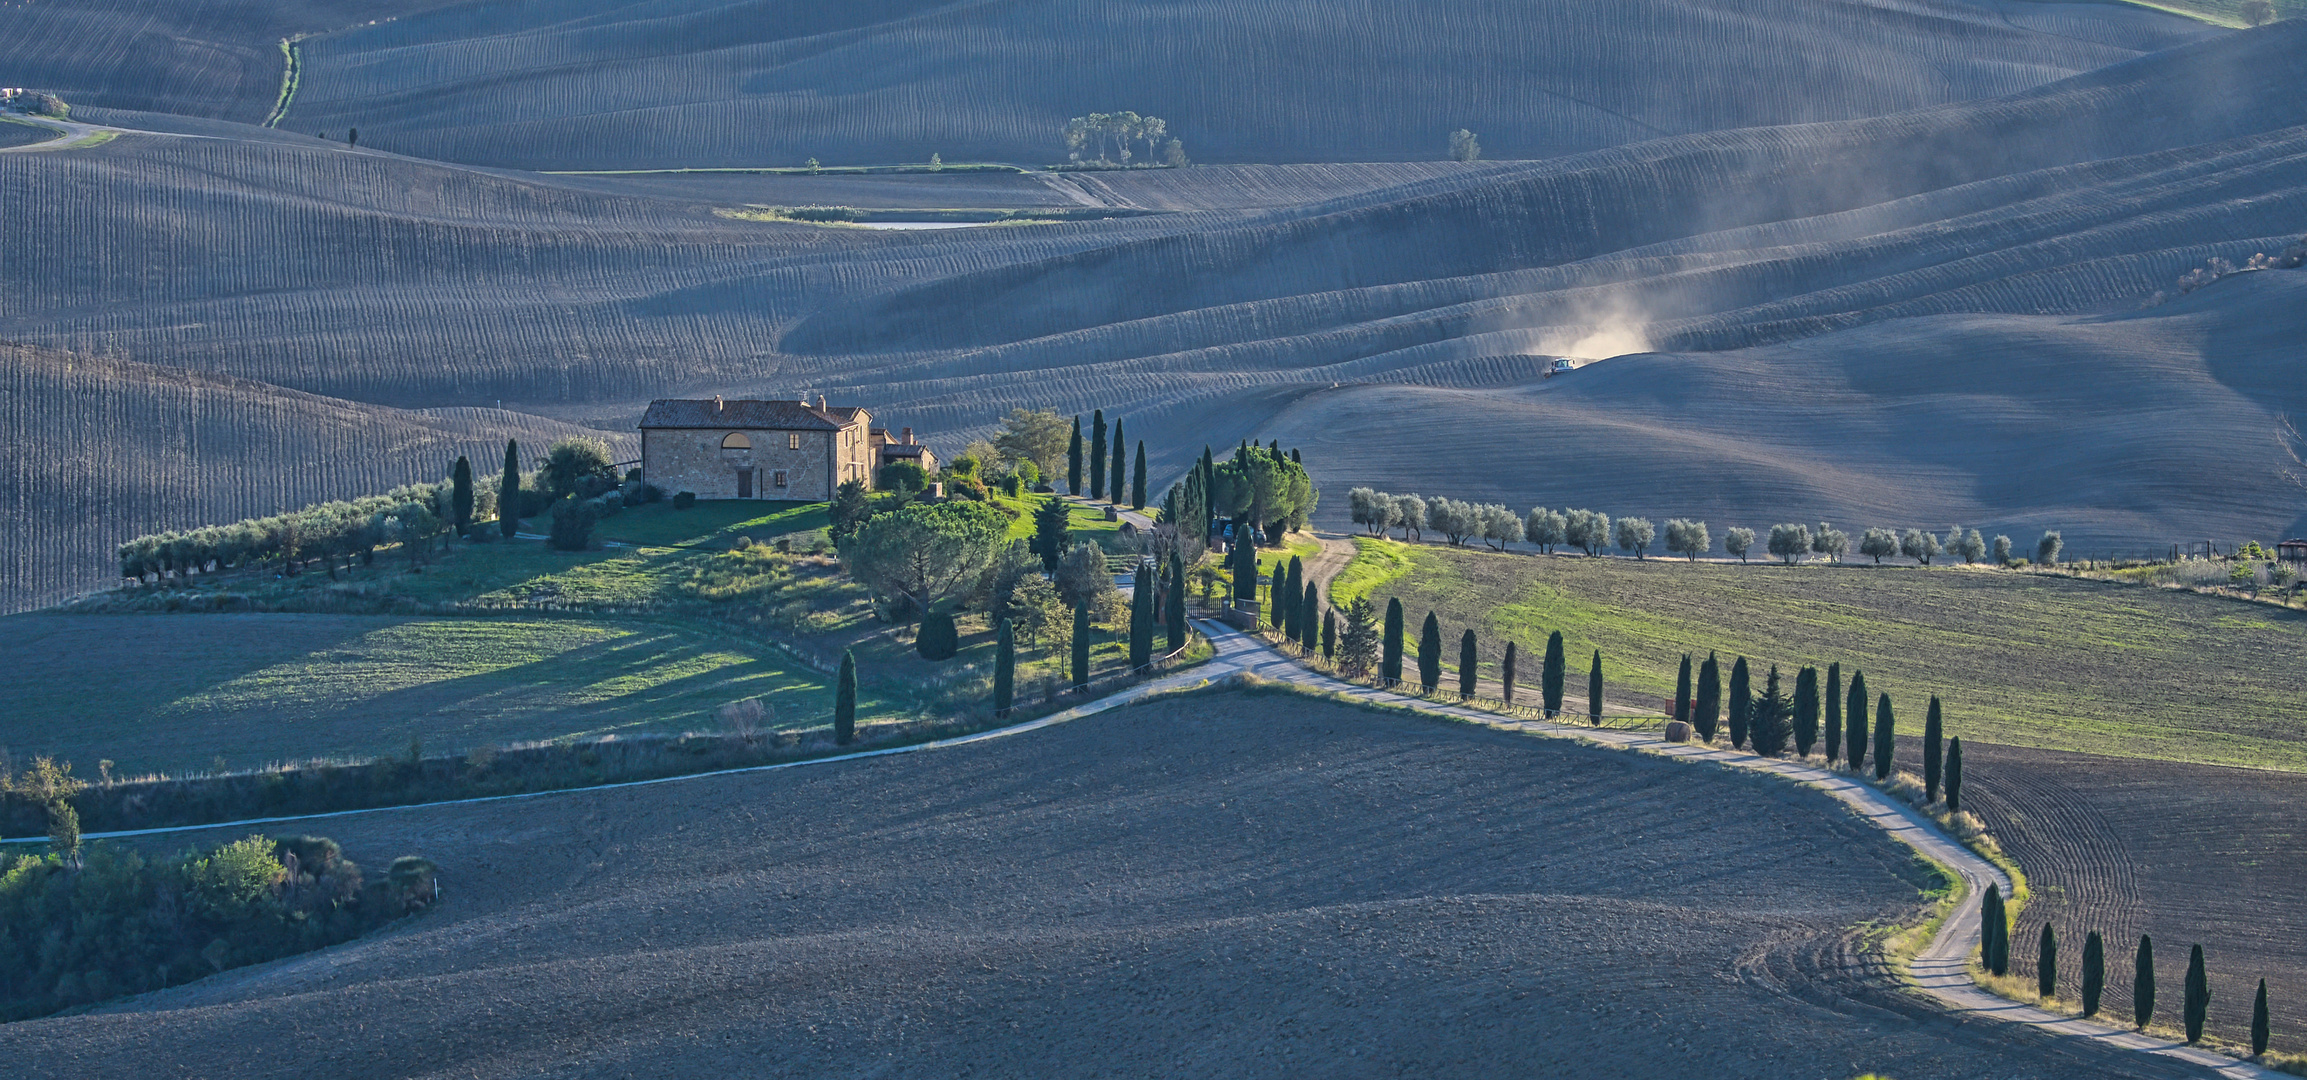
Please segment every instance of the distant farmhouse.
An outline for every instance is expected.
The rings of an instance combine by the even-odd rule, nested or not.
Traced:
[[[640,423],[643,480],[668,494],[691,492],[701,499],[830,500],[840,484],[854,479],[872,487],[879,467],[899,460],[915,462],[934,475],[937,460],[930,450],[916,442],[911,427],[893,439],[887,430],[872,427],[870,413],[861,407],[829,406],[822,394],[814,400],[699,400],[663,399],[652,402]]]

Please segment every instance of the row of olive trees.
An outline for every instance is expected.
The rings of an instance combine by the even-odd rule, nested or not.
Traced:
[[[1519,516],[1505,506],[1382,492],[1359,486],[1349,491],[1349,518],[1371,536],[1383,536],[1398,528],[1404,540],[1421,539],[1428,528],[1440,533],[1455,546],[1477,539],[1500,551],[1509,544],[1527,542],[1550,554],[1558,547],[1575,548],[1593,557],[1614,547],[1642,559],[1660,536],[1657,524],[1641,517],[1612,518],[1602,512],[1575,508],[1558,511],[1541,506]],[[1927,565],[1944,553],[1974,563],[1991,556],[1996,563],[2008,566],[2015,561],[2012,540],[1997,535],[1991,544],[1976,530],[1955,526],[1943,538],[1921,529],[1868,528],[1862,535],[1858,550],[1879,563],[1886,557],[1905,555]],[[1815,527],[1791,523],[1772,526],[1764,546],[1771,556],[1792,564],[1814,554],[1839,562],[1851,551],[1849,534],[1822,521]],[[1712,552],[1714,539],[1706,521],[1676,518],[1665,522],[1663,549],[1690,559]],[[1734,526],[1723,533],[1723,550],[1745,561],[1753,550],[1757,532]],[[2063,544],[2059,532],[2049,531],[2036,544],[2035,562],[2055,564]]]

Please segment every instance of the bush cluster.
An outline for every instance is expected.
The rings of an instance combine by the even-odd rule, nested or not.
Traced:
[[[131,847],[101,842],[43,856],[0,856],[0,1020],[11,1021],[178,984],[228,969],[339,943],[432,902],[434,867],[422,858],[403,857],[382,880],[371,880],[325,838],[252,836],[205,851],[188,850],[170,859],[149,861]]]

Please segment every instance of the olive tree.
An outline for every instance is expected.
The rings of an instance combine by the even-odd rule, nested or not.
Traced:
[[[1931,559],[1943,550],[1938,538],[1931,534],[1918,528],[1909,528],[1900,538],[1899,549],[1901,553],[1917,559],[1924,565],[1930,565]]]
[[[1614,523],[1613,532],[1617,546],[1621,549],[1634,553],[1638,559],[1646,558],[1646,552],[1655,537],[1655,526],[1650,520],[1637,518],[1620,518]]]
[[[1600,512],[1578,509],[1572,509],[1565,512],[1564,542],[1580,549],[1589,556],[1596,556],[1611,543],[1611,522],[1608,516]]]
[[[1974,528],[1966,531],[1955,550],[1966,564],[1975,564],[1987,554],[1986,544],[1979,531]]]
[[[1566,520],[1563,514],[1544,507],[1538,507],[1529,512],[1524,521],[1525,539],[1550,554],[1556,546],[1565,543]]]
[[[1844,531],[1833,528],[1830,523],[1821,521],[1811,537],[1811,551],[1839,563],[1850,549],[1849,537]]]
[[[1879,565],[1882,559],[1900,553],[1898,537],[1889,529],[1877,527],[1867,529],[1863,535],[1859,547],[1860,552],[1873,558],[1874,562]]]
[[[1523,519],[1501,504],[1485,504],[1478,507],[1482,538],[1486,544],[1497,550],[1503,550],[1507,544],[1521,542],[1524,537]]]
[[[1667,522],[1665,549],[1670,553],[1684,554],[1688,560],[1694,560],[1697,555],[1707,553],[1711,548],[1711,539],[1705,522],[1685,519],[1671,519]]]
[[[2038,541],[2036,563],[2043,565],[2055,565],[2063,546],[2063,539],[2059,531],[2046,531]]]
[[[1992,559],[1999,565],[2008,567],[2014,559],[2012,542],[2008,536],[1999,535],[1994,538],[1992,550]]]
[[[1746,560],[1756,535],[1752,529],[1741,527],[1734,527],[1726,531],[1724,542],[1725,550],[1740,559],[1743,564]]]
[[[1395,497],[1395,509],[1394,524],[1403,529],[1403,540],[1422,539],[1423,530],[1427,525],[1428,508],[1426,502],[1415,493]]]
[[[1811,549],[1811,535],[1809,529],[1802,524],[1779,524],[1773,526],[1768,542],[1768,551],[1789,564],[1795,563]]]
[[[1034,410],[1018,407],[1011,410],[992,441],[992,446],[1011,461],[1032,461],[1041,477],[1058,476],[1058,462],[1067,452],[1073,429],[1071,421],[1061,416],[1053,409]]]
[[[1474,504],[1444,497],[1436,497],[1428,506],[1429,523],[1453,545],[1463,545],[1467,538],[1481,535],[1480,508]]]

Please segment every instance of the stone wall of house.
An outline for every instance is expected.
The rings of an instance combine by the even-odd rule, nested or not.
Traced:
[[[732,499],[738,496],[738,469],[753,468],[753,499],[827,501],[844,471],[854,475],[854,468],[832,469],[838,438],[858,432],[854,427],[841,432],[800,431],[800,449],[789,449],[789,432],[733,429],[647,429],[642,433],[643,479],[670,496],[687,490],[701,499]],[[746,435],[752,445],[749,450],[723,450],[722,441],[734,431]],[[784,472],[785,486],[777,485],[778,472]]]

